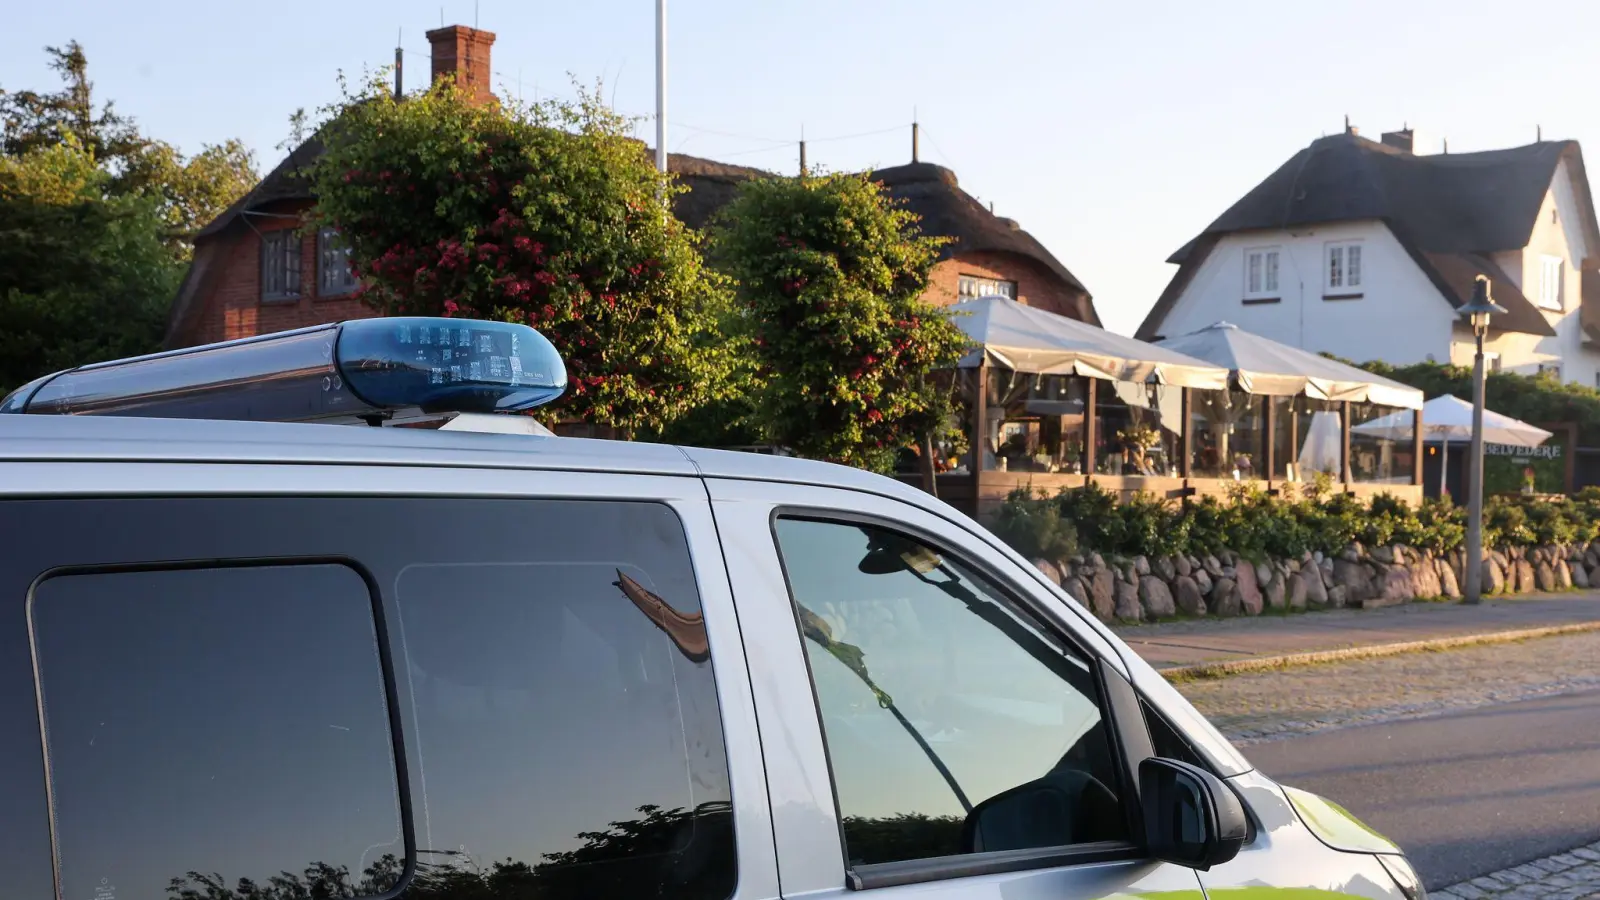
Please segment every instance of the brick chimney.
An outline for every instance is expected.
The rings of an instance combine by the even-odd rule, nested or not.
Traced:
[[[1407,153],[1414,153],[1416,145],[1415,134],[1411,128],[1407,127],[1397,131],[1381,133],[1381,143]]]
[[[445,76],[453,76],[458,87],[475,103],[489,103],[495,100],[491,90],[491,47],[497,35],[458,24],[426,32],[426,36],[432,48],[432,80],[436,81]]]

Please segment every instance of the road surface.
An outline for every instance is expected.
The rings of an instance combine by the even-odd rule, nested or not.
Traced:
[[[1493,705],[1427,718],[1346,728],[1250,745],[1242,749],[1259,769],[1280,782],[1330,797],[1403,847],[1430,889],[1443,887],[1600,840],[1600,689]]]

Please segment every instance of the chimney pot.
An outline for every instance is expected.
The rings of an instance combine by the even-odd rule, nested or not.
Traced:
[[[432,50],[432,80],[436,82],[443,77],[453,77],[458,88],[474,103],[492,103],[495,99],[491,89],[492,72],[491,47],[497,37],[494,33],[460,25],[452,25],[425,33]]]

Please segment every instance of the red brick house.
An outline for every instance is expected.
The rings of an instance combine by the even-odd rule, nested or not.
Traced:
[[[352,294],[355,285],[333,233],[300,234],[303,217],[315,201],[305,170],[323,151],[315,137],[297,148],[253,189],[197,234],[193,261],[170,311],[166,346],[189,346],[372,315]],[[924,231],[952,238],[935,269],[926,299],[942,305],[970,296],[998,293],[1099,326],[1089,291],[1048,250],[1013,221],[996,216],[959,187],[954,173],[935,165],[915,162],[874,172],[889,192],[921,217]],[[760,170],[675,154],[669,156],[669,170],[691,189],[676,199],[675,211],[686,224],[699,229],[731,198],[739,182],[771,174]],[[459,25],[430,31],[434,79],[451,73],[480,99],[489,100],[493,34]]]

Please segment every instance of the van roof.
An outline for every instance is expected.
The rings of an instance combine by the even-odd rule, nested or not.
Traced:
[[[391,427],[99,416],[0,415],[0,461],[229,463],[499,468],[714,477],[822,485],[885,495],[926,507],[932,499],[921,491],[890,478],[839,465],[770,455],[637,442]]]

